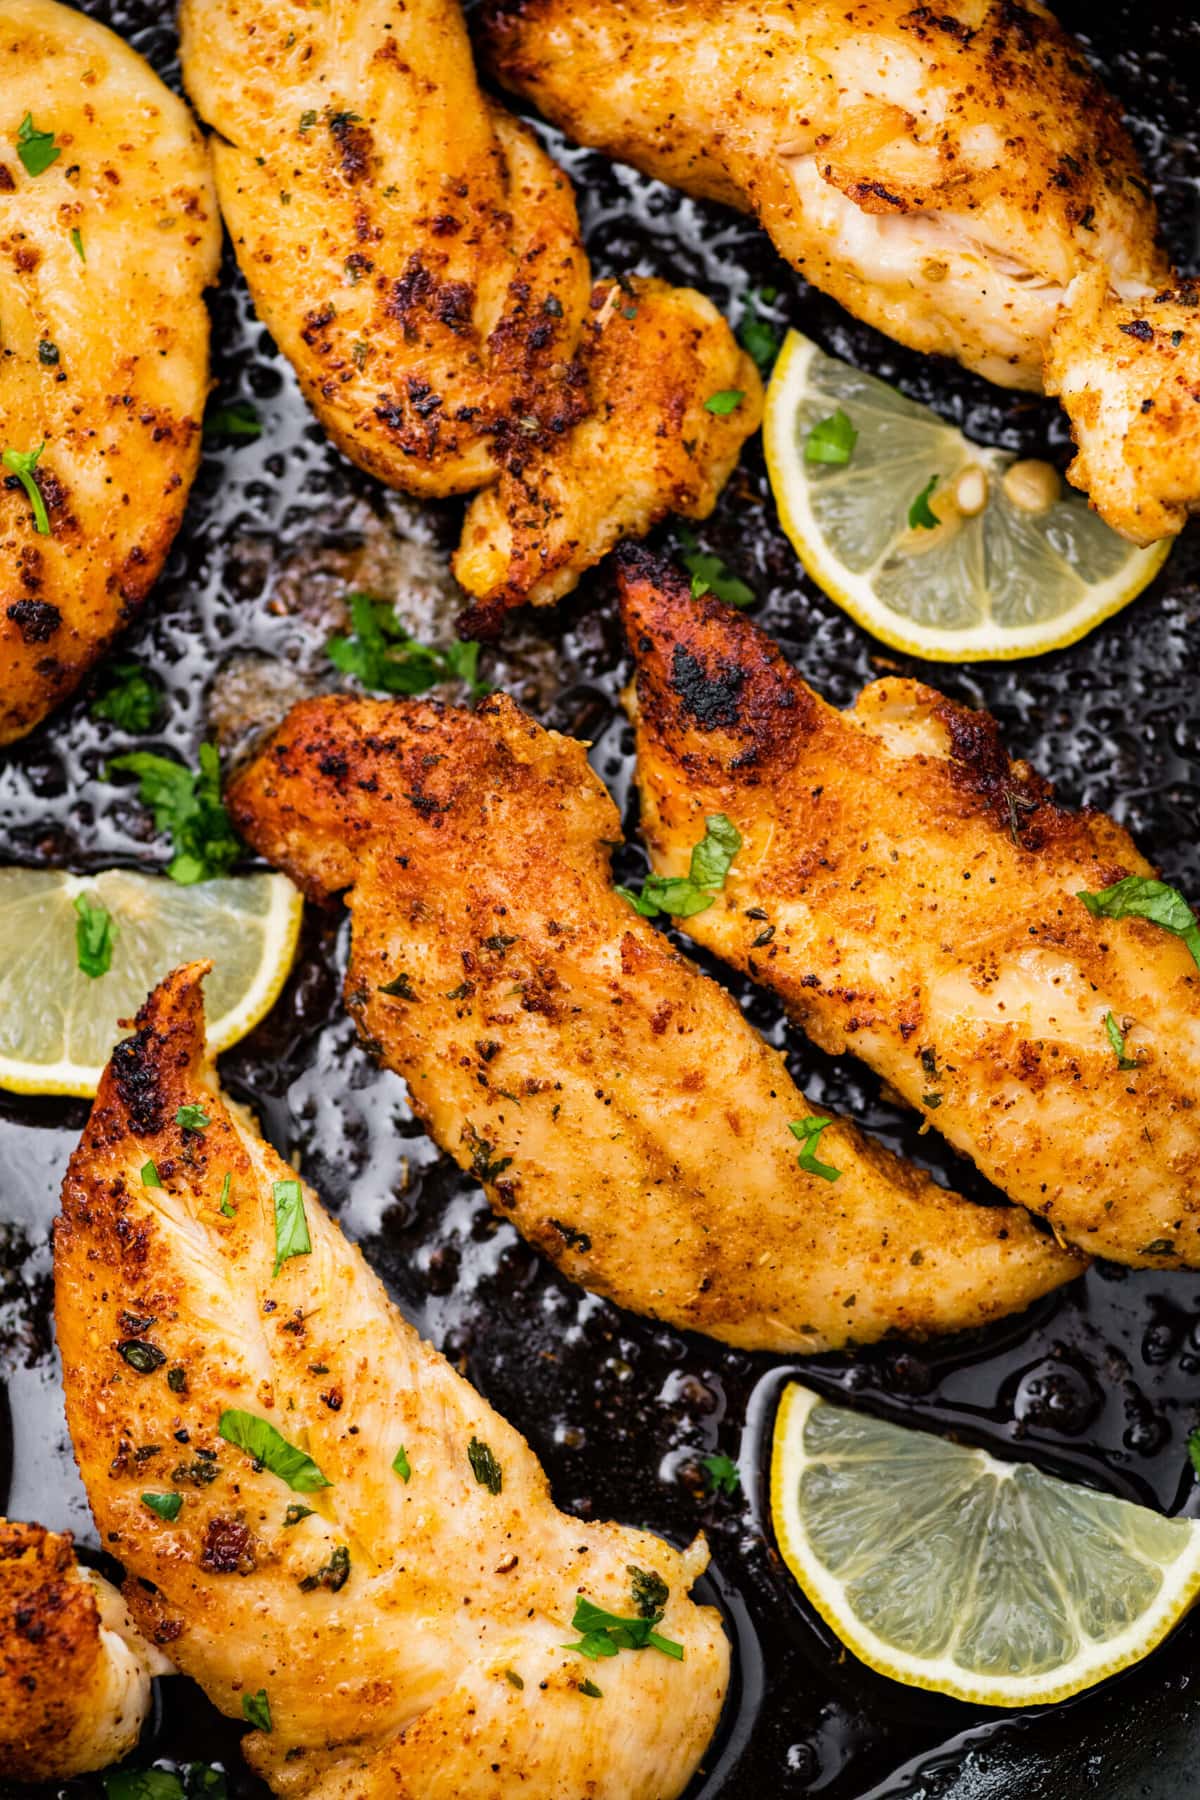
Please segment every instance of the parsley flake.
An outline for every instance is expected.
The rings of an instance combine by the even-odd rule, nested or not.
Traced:
[[[714,1493],[730,1497],[736,1493],[740,1486],[740,1473],[736,1462],[725,1453],[716,1453],[700,1459],[700,1465],[704,1470],[711,1484]]]
[[[578,1592],[571,1627],[582,1634],[580,1640],[563,1647],[593,1660],[616,1656],[622,1649],[637,1650],[653,1648],[676,1660],[684,1660],[683,1645],[659,1635],[653,1627],[661,1621],[662,1613],[656,1611],[647,1616],[625,1618],[606,1611]]]
[[[503,1484],[502,1469],[489,1446],[472,1436],[468,1448],[468,1459],[476,1482],[486,1488],[492,1495],[500,1495]]]
[[[243,1693],[241,1700],[241,1709],[244,1717],[251,1726],[268,1734],[273,1730],[269,1701],[266,1691],[261,1689],[254,1695]]]
[[[490,692],[490,686],[478,679],[479,642],[457,640],[444,648],[425,645],[408,635],[390,602],[376,600],[366,593],[356,592],[347,596],[351,617],[352,633],[331,638],[327,645],[327,656],[342,673],[354,676],[369,690],[409,696],[420,695],[439,683],[457,680],[465,684],[470,700]]]
[[[85,265],[87,260],[86,253],[84,248],[81,230],[77,227],[72,227],[69,233],[69,237],[76,254]]]
[[[236,1216],[236,1209],[231,1202],[230,1195],[232,1178],[230,1172],[226,1172],[223,1179],[219,1205],[220,1213],[227,1218],[232,1218]]]
[[[314,1509],[310,1508],[299,1503],[290,1503],[286,1509],[283,1522],[284,1528],[291,1528],[308,1516],[314,1516]]]
[[[397,1451],[391,1465],[392,1469],[406,1484],[410,1481],[412,1472],[411,1465],[404,1446],[401,1446]]]
[[[227,873],[243,852],[221,800],[219,755],[213,743],[200,745],[198,770],[192,771],[172,759],[149,752],[135,751],[110,759],[106,772],[129,772],[139,778],[139,800],[153,810],[157,830],[171,836],[175,852],[166,873],[180,885],[189,885]]]
[[[850,462],[857,440],[858,434],[847,414],[839,407],[830,415],[818,421],[808,433],[805,444],[805,460],[810,463],[830,465],[845,465]]]
[[[179,1493],[143,1493],[140,1497],[144,1505],[165,1521],[172,1522],[179,1516],[184,1499]]]
[[[142,733],[151,730],[157,722],[162,704],[161,694],[150,676],[136,661],[121,660],[113,664],[108,671],[109,682],[99,697],[93,701],[90,710],[93,717],[102,719],[130,733]]]
[[[743,316],[737,332],[740,342],[764,376],[768,374],[778,355],[780,347],[779,335],[774,326],[759,316],[759,303],[771,304],[775,297],[774,290],[750,290],[745,299]]]
[[[732,413],[745,397],[743,389],[728,389],[716,392],[704,401],[705,410],[717,416],[726,416]]]
[[[928,501],[938,484],[938,477],[935,472],[908,508],[907,521],[910,529],[936,529],[939,522]]]
[[[1188,1454],[1194,1471],[1200,1479],[1200,1428],[1193,1430],[1188,1434],[1187,1443]]]
[[[798,1160],[800,1168],[831,1182],[838,1179],[841,1171],[818,1160],[816,1154],[821,1134],[833,1122],[827,1117],[810,1116],[800,1120],[790,1121],[788,1127],[794,1136],[802,1142],[802,1147]]]
[[[116,934],[116,928],[111,915],[103,904],[86,893],[75,896],[74,908],[77,915],[76,932],[77,964],[79,970],[92,980],[101,977],[110,970]]]
[[[653,918],[663,913],[676,917],[691,917],[709,908],[722,888],[733,861],[742,846],[742,838],[726,814],[707,815],[705,835],[693,848],[688,877],[667,877],[652,873],[644,879],[641,895],[619,885],[616,890],[642,917]]]
[[[1105,1018],[1105,1027],[1110,1045],[1116,1058],[1118,1069],[1124,1071],[1135,1069],[1139,1066],[1137,1059],[1129,1057],[1125,1054],[1125,1038],[1113,1013],[1108,1011]]]
[[[273,1194],[276,1258],[273,1273],[277,1277],[284,1263],[294,1257],[311,1253],[312,1247],[304,1205],[302,1187],[297,1179],[274,1182]]]
[[[222,1412],[218,1424],[218,1434],[286,1483],[293,1491],[306,1493],[332,1486],[313,1459],[286,1440],[269,1421],[239,1409],[228,1409]]]
[[[185,1790],[179,1775],[159,1768],[140,1769],[120,1769],[107,1772],[100,1777],[107,1800],[185,1800]],[[213,1790],[213,1800],[217,1800],[217,1790]]]
[[[202,1134],[212,1122],[202,1105],[190,1103],[179,1107],[174,1120],[182,1129]]]
[[[34,514],[35,532],[40,535],[52,535],[49,515],[34,472],[45,447],[44,441],[32,450],[25,453],[12,448],[6,448],[0,456],[0,464],[17,478],[24,489]]]
[[[1154,878],[1131,875],[1098,892],[1078,891],[1077,896],[1094,916],[1116,919],[1133,916],[1146,919],[1182,939],[1200,968],[1200,922],[1180,892],[1173,887]]]
[[[147,1188],[162,1188],[162,1183],[156,1165],[152,1160],[148,1160],[142,1167],[140,1173],[142,1185]]]
[[[210,441],[223,439],[246,442],[257,440],[263,434],[263,426],[253,403],[243,398],[222,402],[215,398],[207,406],[203,422],[203,436]]]
[[[752,604],[756,597],[753,590],[743,581],[732,574],[722,559],[714,553],[701,550],[695,537],[686,527],[680,526],[676,535],[681,546],[680,559],[692,578],[692,592],[694,598],[710,591],[719,600],[739,608]]]
[[[579,1684],[578,1691],[587,1697],[594,1698],[603,1697],[603,1691],[594,1683],[590,1679],[586,1679]]]
[[[19,157],[28,175],[35,178],[45,172],[61,155],[61,148],[55,144],[53,132],[38,131],[35,127],[30,113],[26,112],[19,126],[16,139]]]

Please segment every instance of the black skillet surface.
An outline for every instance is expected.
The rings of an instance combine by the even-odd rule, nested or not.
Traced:
[[[377,1071],[357,1045],[338,998],[345,937],[336,914],[309,918],[298,966],[271,1018],[222,1062],[226,1084],[257,1107],[270,1138],[302,1165],[414,1321],[531,1440],[565,1509],[647,1525],[682,1543],[703,1526],[715,1552],[709,1595],[722,1602],[737,1649],[738,1685],[696,1800],[820,1794],[831,1800],[1061,1800],[1078,1795],[1147,1800],[1195,1794],[1200,1725],[1195,1618],[1141,1668],[1059,1709],[1005,1716],[910,1691],[866,1672],[806,1610],[778,1562],[762,1505],[772,1406],[787,1372],[897,1419],[950,1432],[1170,1512],[1200,1513],[1184,1439],[1200,1418],[1200,1275],[1131,1274],[1103,1265],[1026,1316],[969,1340],[783,1363],[661,1329],[574,1290],[491,1214],[480,1193],[430,1147],[409,1115],[401,1082]],[[227,748],[279,711],[286,691],[329,678],[322,647],[352,583],[392,596],[421,632],[448,635],[455,604],[443,571],[456,513],[390,500],[325,445],[230,266],[214,302],[216,371],[223,396],[253,398],[267,428],[257,444],[210,448],[169,571],[123,646],[161,675],[170,705],[155,744],[186,756],[216,726]],[[776,526],[756,444],[701,537],[756,587],[759,617],[824,694],[843,704],[875,673],[899,666],[998,714],[1011,747],[1055,777],[1067,799],[1108,807],[1184,890],[1200,895],[1199,532],[1188,534],[1152,591],[1078,647],[1034,662],[944,669],[886,657],[804,579]],[[982,440],[1064,457],[1065,434],[1057,411],[904,352],[851,321],[784,269],[750,223],[682,199],[586,153],[565,153],[599,271],[641,270],[694,281],[736,317],[748,286],[777,288],[776,315],[937,407]],[[8,1393],[0,1418],[0,1502],[10,1514],[93,1535],[64,1430],[51,1334],[48,1237],[60,1177],[87,1105],[0,1096],[0,1362]],[[0,761],[0,859],[88,867],[165,860],[136,802],[104,781],[103,763],[129,740],[88,716],[86,693]],[[1200,27],[1183,0],[1087,7],[1075,0],[1068,10],[1129,112],[1177,260],[1196,268],[1200,155],[1192,103],[1200,73]],[[594,763],[626,804],[632,745],[616,699],[626,669],[603,570],[558,614],[525,624],[485,669],[547,723],[595,740]],[[839,1106],[955,1184],[980,1191],[976,1179],[886,1100],[858,1065],[825,1058],[790,1035],[795,1072],[817,1105]],[[184,1681],[166,1681],[137,1761],[220,1759],[238,1796],[261,1795],[236,1756],[237,1733]],[[173,24],[161,0],[85,0],[175,81]],[[741,1457],[746,1487],[734,1500],[709,1495],[697,1459],[716,1448]],[[786,1034],[774,1003],[733,982],[749,1017],[778,1043]],[[94,1797],[93,1782],[51,1791]]]

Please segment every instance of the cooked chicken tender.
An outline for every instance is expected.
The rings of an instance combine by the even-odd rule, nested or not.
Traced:
[[[872,682],[845,715],[808,688],[756,624],[713,600],[693,601],[686,579],[658,559],[630,550],[620,576],[626,627],[637,668],[635,716],[643,827],[656,870],[681,873],[708,812],[725,811],[745,842],[717,903],[681,924],[694,940],[778,993],[797,1022],[828,1052],[858,1054],[1010,1198],[1047,1218],[1061,1239],[1125,1264],[1200,1267],[1200,971],[1183,939],[1142,918],[1093,917],[1080,896],[1154,871],[1123,830],[1101,813],[1064,811],[1041,776],[1005,754],[994,721],[901,677]]]
[[[21,737],[71,691],[141,604],[161,569],[181,519],[199,458],[201,423],[208,386],[209,322],[202,291],[216,278],[221,232],[205,145],[186,108],[133,50],[103,26],[54,0],[0,0],[0,79],[5,123],[0,135],[0,251],[3,351],[0,361],[0,745]]]
[[[1061,393],[1081,452],[1072,472],[1109,524],[1139,543],[1178,530],[1186,509],[1200,504],[1200,448],[1188,414],[1163,406],[1139,421],[1141,441],[1174,464],[1172,504],[1161,509],[1153,457],[1132,457],[1131,488],[1111,482],[1090,450],[1092,402],[1079,390],[1105,390],[1109,408],[1132,416],[1152,380],[1140,337],[1091,336],[1092,303],[1077,280],[1094,275],[1110,305],[1144,305],[1173,282],[1158,240],[1155,210],[1119,113],[1075,43],[1036,0],[951,0],[935,9],[900,0],[670,0],[488,0],[486,48],[500,79],[575,137],[676,186],[757,214],[781,253],[810,281],[868,322],[915,349],[949,355],[1001,385]],[[1193,331],[1176,361],[1193,388],[1200,384],[1200,338]]]
[[[104,1074],[90,1120],[69,1168],[55,1241],[56,1314],[71,1434],[98,1527],[128,1569],[127,1599],[142,1629],[226,1712],[258,1727],[243,1743],[250,1764],[288,1800],[427,1800],[520,1793],[532,1800],[671,1800],[686,1786],[714,1730],[728,1681],[729,1649],[716,1612],[687,1598],[708,1557],[702,1539],[683,1554],[648,1533],[559,1514],[530,1448],[408,1324],[312,1192],[259,1136],[246,1112],[223,1097],[206,1051],[199,963],[176,971],[153,993]],[[597,1664],[571,1648],[577,1594],[618,1616],[646,1618],[676,1650],[625,1649]]]
[[[38,1525],[0,1520],[0,1772],[12,1780],[45,1781],[96,1771],[120,1760],[136,1743],[150,1706],[152,1675],[170,1672],[171,1665],[141,1637],[119,1595],[106,1580],[77,1564],[70,1534],[55,1534]]]
[[[758,420],[758,378],[712,303],[693,289],[676,288],[657,280],[637,277],[596,284],[580,353],[591,411],[561,442],[545,446],[533,441],[470,506],[454,567],[458,580],[478,600],[459,623],[465,635],[488,635],[506,609],[526,599],[537,606],[561,597],[624,536],[642,537],[670,511],[695,519],[708,516],[737,461],[743,432],[726,430],[727,415],[715,414],[704,404],[713,394],[740,393],[752,419]]]
[[[494,630],[509,605],[555,600],[626,531],[645,528],[673,506],[698,517],[710,510],[744,439],[759,421],[761,390],[756,371],[711,303],[684,289],[672,303],[649,288],[629,330],[594,296],[570,184],[527,128],[482,96],[458,0],[331,0],[319,9],[281,8],[272,0],[183,0],[180,15],[185,76],[199,109],[218,134],[213,148],[221,205],[257,309],[294,366],[315,413],[347,456],[387,483],[417,494],[446,495],[499,485],[472,509],[455,572],[476,603],[469,628]],[[745,403],[720,417],[702,410],[711,393],[737,386]],[[603,457],[597,470],[597,433],[612,464],[622,460],[634,500],[615,490]],[[629,368],[612,368],[617,350]]]
[[[575,1280],[631,1309],[750,1348],[819,1350],[876,1339],[893,1330],[919,1336],[970,1327],[1026,1305],[1080,1270],[1020,1213],[973,1206],[834,1119],[820,1137],[820,1158],[835,1178],[802,1167],[790,1124],[815,1116],[776,1053],[748,1026],[732,997],[688,962],[613,889],[609,854],[621,837],[617,812],[578,743],[539,728],[505,696],[487,701],[478,713],[332,697],[300,704],[228,793],[231,814],[252,845],[316,897],[346,892],[354,928],[346,998],[367,1042],[408,1084],[414,1105],[435,1140],[481,1181],[494,1207]]]

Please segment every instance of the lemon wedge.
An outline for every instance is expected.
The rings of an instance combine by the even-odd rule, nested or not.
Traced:
[[[982,1704],[1018,1708],[1061,1700],[1142,1659],[1177,1624],[1200,1588],[1200,1521],[1165,1518],[1143,1507],[1045,1476],[1028,1464],[1000,1462],[980,1451],[829,1404],[797,1383],[785,1390],[775,1428],[771,1486],[772,1516],[780,1550],[804,1593],[845,1645],[867,1665],[899,1682]]]
[[[228,877],[183,887],[167,879],[114,869],[90,876],[13,867],[0,869],[0,1087],[28,1094],[93,1095],[114,1043],[124,1034],[117,1020],[131,1018],[152,987],[171,969],[192,959],[210,958],[215,964],[206,989],[210,1045],[217,1052],[243,1038],[274,1004],[292,965],[301,921],[302,897],[284,875],[268,874]],[[80,947],[81,911],[109,941],[90,957]],[[110,962],[105,972],[91,978],[79,964]]]
[[[858,624],[891,647],[935,661],[991,660],[1029,656],[1072,644],[1133,599],[1153,579],[1169,552],[1172,539],[1139,549],[1111,531],[1050,465],[974,445],[952,426],[883,382],[825,354],[795,330],[789,332],[770,381],[763,427],[767,466],[782,525],[808,573]]]

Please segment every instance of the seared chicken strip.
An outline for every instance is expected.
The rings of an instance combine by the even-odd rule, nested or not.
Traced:
[[[150,1705],[152,1676],[171,1671],[171,1665],[141,1637],[119,1595],[106,1580],[77,1564],[70,1538],[34,1525],[0,1520],[0,1773],[17,1781],[43,1781],[91,1772],[119,1761],[135,1745]]]
[[[0,260],[3,294],[0,375],[0,745],[24,735],[67,695],[137,608],[157,578],[180,522],[199,458],[202,415],[208,388],[209,323],[202,290],[216,279],[221,232],[206,147],[187,110],[136,53],[105,27],[54,0],[0,0],[0,76],[5,122],[0,138]]]
[[[761,383],[712,303],[690,290],[593,290],[570,185],[530,131],[481,95],[458,0],[331,0],[321,8],[279,7],[274,0],[183,0],[180,15],[185,76],[198,107],[219,135],[214,147],[220,203],[259,313],[292,363],[320,420],[349,458],[391,485],[419,494],[446,495],[499,485],[471,510],[456,573],[476,602],[468,627],[492,630],[511,604],[555,600],[626,530],[643,530],[672,507],[704,517],[759,416]],[[598,429],[639,498],[616,494],[606,466],[597,477],[593,440]],[[732,388],[746,396],[728,415],[705,411],[704,400]],[[570,428],[586,418],[585,439],[577,442]]]
[[[725,811],[745,844],[716,904],[682,924],[697,942],[777,992],[797,1022],[830,1054],[853,1050],[1014,1200],[1047,1217],[1062,1240],[1124,1263],[1200,1267],[1200,971],[1182,939],[1141,918],[1093,917],[1079,896],[1153,871],[1122,829],[1101,813],[1064,811],[1041,776],[1005,755],[994,721],[905,678],[875,681],[843,715],[815,695],[752,621],[709,599],[693,601],[686,579],[657,559],[633,550],[624,556],[621,582],[626,628],[637,666],[635,715],[643,826],[656,870],[681,872],[708,812]]]
[[[934,9],[901,0],[531,0],[490,0],[485,39],[497,74],[574,137],[691,192],[756,213],[785,258],[857,316],[916,349],[947,354],[1002,385],[1061,393],[1081,453],[1070,472],[1111,526],[1140,543],[1180,529],[1188,508],[1200,505],[1200,449],[1190,417],[1200,399],[1200,318],[1189,300],[1187,342],[1165,368],[1161,351],[1179,322],[1159,313],[1155,298],[1171,299],[1172,273],[1157,240],[1155,211],[1117,108],[1088,67],[1082,51],[1036,0],[950,0]],[[1103,456],[1123,452],[1097,416],[1096,392],[1131,416],[1149,398],[1138,434],[1155,456],[1131,453],[1121,481],[1103,477]],[[1086,275],[1098,283],[1105,304],[1136,306],[1150,333],[1132,335],[1119,312],[1101,340],[1088,335],[1094,302]],[[1165,483],[1157,458],[1174,466]]]
[[[531,1449],[406,1323],[356,1249],[217,1084],[205,1047],[200,964],[174,973],[153,993],[104,1074],[89,1123],[68,1171],[55,1243],[56,1312],[72,1438],[100,1533],[128,1569],[127,1598],[139,1625],[227,1713],[259,1727],[243,1744],[249,1761],[280,1795],[315,1800],[421,1800],[518,1794],[537,1800],[670,1800],[687,1784],[714,1729],[727,1685],[729,1652],[717,1613],[687,1598],[708,1557],[701,1539],[684,1555],[647,1533],[559,1514]],[[621,1618],[648,1618],[675,1649],[624,1649],[597,1664],[570,1648],[577,1593]]]
[[[1025,1305],[1080,1270],[1019,1212],[975,1207],[834,1120],[820,1139],[821,1161],[839,1173],[831,1179],[801,1167],[789,1124],[815,1116],[776,1053],[747,1025],[732,997],[678,954],[613,888],[609,864],[619,816],[579,744],[538,727],[504,696],[471,713],[421,705],[325,698],[299,704],[227,795],[231,814],[250,842],[315,897],[346,891],[354,928],[346,999],[368,1043],[408,1084],[414,1105],[436,1142],[479,1178],[495,1208],[575,1280],[631,1309],[750,1348],[817,1350],[876,1339],[892,1330],[921,1335],[967,1328]]]

